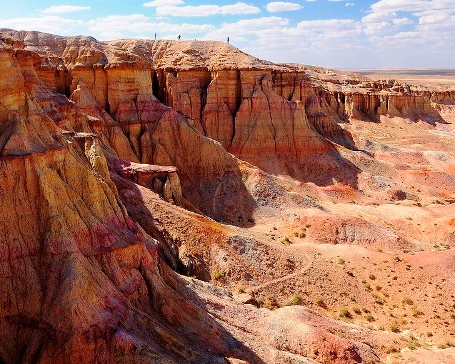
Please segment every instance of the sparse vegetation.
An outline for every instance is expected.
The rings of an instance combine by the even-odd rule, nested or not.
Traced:
[[[290,237],[286,237],[284,238],[279,242],[282,244],[288,246],[293,243],[292,242],[289,238]]]
[[[410,350],[414,350],[421,346],[421,345],[417,339],[417,338],[412,335],[411,334],[410,339],[407,344],[407,346]]]
[[[455,342],[450,341],[446,341],[446,342],[437,346],[441,349],[445,349],[453,347],[455,347]]]
[[[379,296],[375,294],[372,295],[376,304],[383,305],[384,303],[384,299]]]
[[[340,311],[339,315],[341,318],[345,318],[350,319],[352,318],[352,314],[350,312],[347,308],[342,308]]]
[[[400,330],[397,324],[395,323],[390,324],[390,328],[389,326],[391,332],[397,333],[401,331]]]
[[[405,296],[402,301],[405,304],[412,305],[414,303],[412,299],[408,296]]]
[[[387,354],[398,353],[400,350],[394,346],[390,346],[386,351]]]
[[[296,294],[289,303],[288,305],[301,305],[303,301],[302,297],[300,296],[302,295]]]
[[[306,225],[300,229],[300,231],[299,233],[298,231],[296,236],[298,236],[300,238],[305,238],[306,236],[306,232],[307,228],[311,225],[306,224],[308,225]]]
[[[272,310],[280,307],[280,305],[277,300],[275,296],[271,294],[270,294],[263,298],[259,299],[258,301],[261,307],[267,308]]]
[[[369,279],[374,280],[376,279],[376,276],[373,274],[369,274]]]
[[[322,297],[321,296],[317,296],[319,297],[316,297],[315,302],[318,306],[323,307],[324,307],[325,309],[326,305]]]
[[[338,264],[339,264],[343,265],[345,262],[345,260],[344,259],[340,257],[338,260]]]
[[[352,309],[354,313],[359,314],[357,315],[361,314],[362,311],[361,310],[359,307],[353,307]]]
[[[219,269],[217,269],[213,274],[213,279],[218,280],[220,280],[223,276],[223,272]]]
[[[372,322],[376,320],[375,319],[372,315],[373,314],[368,313],[367,314],[366,313],[364,317],[368,322]]]

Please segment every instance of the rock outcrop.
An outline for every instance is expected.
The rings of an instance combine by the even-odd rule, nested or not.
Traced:
[[[378,362],[378,357],[371,347],[360,342],[354,333],[346,339],[323,330],[321,321],[345,331],[363,332],[367,330],[320,317],[310,310],[294,306],[275,313],[240,303],[216,286],[180,275],[175,271],[209,281],[215,273],[213,267],[222,266],[236,279],[261,283],[264,276],[279,281],[283,272],[293,277],[296,269],[304,269],[309,258],[293,257],[291,253],[270,254],[279,250],[216,221],[239,226],[254,225],[254,212],[271,191],[254,189],[252,180],[286,176],[297,185],[307,181],[320,186],[338,185],[350,191],[357,188],[359,169],[341,155],[340,150],[356,150],[352,136],[338,124],[355,117],[378,121],[382,115],[404,117],[413,121],[442,122],[438,111],[453,104],[454,93],[438,94],[385,83],[370,84],[368,80],[349,78],[344,85],[314,76],[322,71],[297,65],[277,65],[261,61],[223,43],[129,40],[100,42],[90,37],[60,37],[40,32],[0,31],[0,332],[0,363],[161,362],[169,363],[284,362],[310,362],[330,359],[332,363]],[[357,236],[350,225],[336,239],[372,245],[368,233]],[[282,187],[278,197],[292,199],[292,195]],[[324,209],[307,196],[310,208]],[[283,315],[290,315],[297,324],[283,321]],[[402,240],[392,234],[386,245]],[[275,264],[282,270],[270,273]]]
[[[88,37],[63,38],[40,33],[3,31],[3,38],[28,56],[24,57],[43,83],[56,91],[70,95],[80,109],[92,117],[91,126],[106,137],[109,144],[121,158],[135,162],[177,165],[183,182],[185,169],[195,163],[190,160],[179,161],[169,155],[169,144],[182,145],[174,140],[163,141],[160,127],[180,117],[174,111],[181,113],[179,128],[194,128],[201,134],[220,142],[224,150],[273,174],[286,174],[302,181],[310,181],[320,184],[330,184],[334,179],[355,186],[356,168],[339,156],[331,141],[354,150],[353,138],[337,124],[352,118],[358,118],[378,121],[381,116],[400,116],[413,121],[422,120],[433,123],[443,121],[435,105],[453,103],[453,95],[430,92],[387,81],[375,82],[355,75],[344,80],[332,77],[328,70],[296,65],[276,65],[253,58],[224,43],[188,41],[182,42],[134,40],[115,41],[104,43]],[[194,205],[199,206],[206,198],[201,190],[191,194],[184,185],[183,192]],[[219,170],[193,171],[186,172],[189,179],[203,179],[201,174],[221,174]],[[212,211],[206,206],[200,206],[201,211],[214,215]],[[222,159],[221,154],[214,150],[207,153]],[[197,170],[212,168],[198,164]],[[186,155],[197,156],[189,150]],[[225,159],[221,164],[232,163]],[[195,144],[186,142],[188,148]],[[233,170],[232,166],[221,169]]]

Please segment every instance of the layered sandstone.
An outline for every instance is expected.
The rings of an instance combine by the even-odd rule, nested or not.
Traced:
[[[35,61],[37,72],[48,86],[54,86],[56,90],[74,94],[73,98],[80,107],[110,126],[102,131],[104,135],[114,134],[108,142],[124,159],[146,163],[179,164],[167,155],[156,156],[150,146],[157,131],[146,130],[150,122],[161,125],[158,120],[169,120],[168,113],[158,100],[183,114],[187,124],[194,127],[202,134],[220,142],[224,149],[238,157],[275,174],[288,174],[300,180],[326,184],[335,179],[353,185],[356,181],[346,175],[356,175],[355,169],[341,157],[325,138],[352,149],[354,145],[351,137],[337,123],[352,118],[378,120],[382,115],[404,117],[414,121],[442,122],[441,117],[434,105],[453,103],[453,98],[449,95],[414,89],[408,86],[387,82],[373,82],[361,77],[346,77],[341,82],[326,70],[296,65],[276,65],[253,58],[224,43],[190,41],[186,42],[130,40],[103,43],[87,37],[62,38],[38,33],[19,33],[4,31],[11,41],[19,44],[22,49],[35,51],[41,58]],[[121,125],[130,142],[126,145],[116,127],[106,121],[110,116]],[[60,46],[49,51],[50,45],[58,42]],[[80,98],[93,98],[88,104]],[[189,198],[196,203],[197,195]],[[183,172],[182,163],[176,167]],[[92,114],[97,108],[100,115]]]
[[[179,276],[169,269],[157,252],[166,251],[131,218],[120,199],[108,169],[120,187],[128,179],[140,184],[148,191],[158,189],[162,196],[178,204],[183,202],[176,166],[157,166],[119,159],[118,155],[136,155],[133,159],[158,160],[184,166],[182,176],[189,171],[202,178],[236,163],[219,145],[193,131],[178,114],[151,98],[140,107],[126,97],[119,101],[115,120],[94,102],[96,96],[84,94],[83,84],[74,90],[72,103],[50,86],[48,77],[44,83],[34,68],[35,56],[27,51],[14,52],[10,47],[2,47],[2,60],[1,97],[1,198],[0,206],[2,239],[1,244],[1,272],[0,360],[5,363],[26,362],[48,363],[164,361],[170,363],[192,362],[209,363],[244,360],[254,364],[267,361],[271,350],[286,360],[305,361],[313,342],[301,350],[296,339],[294,354],[282,352],[280,344],[237,329],[238,320],[231,314],[240,308],[261,327],[281,320],[268,313],[265,317],[252,306],[243,307],[221,292],[214,295],[213,288],[201,286]],[[373,363],[375,355],[368,347],[330,337],[340,350],[340,356],[355,360],[360,355]],[[217,195],[232,200],[230,182],[228,169],[221,174],[221,190],[211,191],[193,181],[189,185],[199,187],[205,196]],[[145,139],[134,132],[136,125],[154,132],[157,151],[149,156],[143,148],[153,138]],[[191,148],[198,148],[200,153],[194,162],[182,149],[191,154]],[[196,167],[206,160],[215,161],[200,170]],[[304,331],[295,331],[291,336],[304,338]],[[221,304],[224,319],[215,318]],[[103,133],[104,129],[115,129],[115,133]],[[332,352],[328,347],[320,355]]]
[[[304,280],[309,290],[327,288],[318,267],[328,267],[336,281],[347,274],[327,265],[315,246],[308,254],[295,248],[280,249],[292,240],[283,234],[277,246],[275,233],[263,235],[213,221],[248,227],[272,220],[274,225],[303,223],[314,230],[293,232],[292,241],[311,240],[311,244],[356,245],[385,254],[417,250],[424,243],[417,241],[418,231],[408,239],[380,225],[382,221],[366,222],[363,217],[345,218],[343,207],[328,205],[326,197],[354,201],[374,182],[395,200],[418,201],[404,181],[410,179],[431,190],[435,174],[444,176],[446,195],[452,191],[450,156],[435,152],[410,153],[408,165],[403,161],[400,169],[391,169],[387,163],[396,156],[389,147],[354,138],[340,123],[398,117],[414,122],[442,123],[441,113],[453,108],[454,92],[434,92],[389,82],[374,82],[355,75],[332,77],[330,71],[297,65],[277,65],[256,59],[224,43],[129,40],[102,42],[90,37],[60,37],[40,32],[0,31],[0,232],[0,287],[0,363],[33,362],[45,363],[108,362],[224,363],[245,361],[250,363],[330,361],[334,363],[377,362],[379,346],[372,349],[377,339],[389,344],[397,337],[324,317],[305,307],[289,307],[274,311],[255,308],[269,299],[270,308],[278,308],[277,302],[267,297],[274,291],[280,300],[295,294]],[[445,165],[441,172],[415,168],[419,157],[431,166]],[[246,299],[231,296],[241,282],[246,288]],[[364,289],[350,270],[352,292]],[[439,229],[438,236],[450,239],[450,229]],[[327,302],[336,307],[335,291]],[[359,292],[360,303],[372,299]],[[217,287],[204,281],[211,281],[231,291]]]

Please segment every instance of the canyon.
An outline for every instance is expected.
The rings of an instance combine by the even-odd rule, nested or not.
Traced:
[[[86,36],[64,37],[51,34],[0,29],[0,305],[0,363],[366,363],[455,362],[455,88],[410,84],[391,79],[371,79],[359,74],[297,64],[276,64],[255,58],[224,42],[126,39],[104,42]]]

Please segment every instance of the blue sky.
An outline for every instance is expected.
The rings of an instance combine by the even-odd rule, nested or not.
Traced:
[[[226,41],[229,36],[231,44],[256,57],[274,62],[293,62],[335,68],[455,68],[455,0],[359,0],[237,1],[141,0],[118,1],[90,0],[9,0],[2,3],[0,15],[0,28],[10,28],[18,30],[37,30],[62,35],[90,35],[100,40],[107,40],[123,38],[153,38],[156,32],[158,39],[176,39],[179,33],[183,39],[214,40]]]

